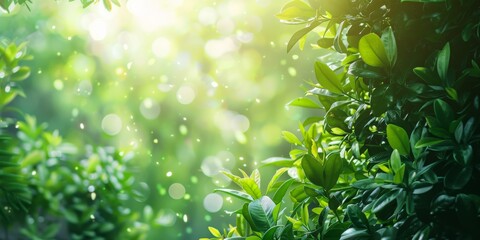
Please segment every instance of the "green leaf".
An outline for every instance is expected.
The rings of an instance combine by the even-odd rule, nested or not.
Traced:
[[[266,193],[269,193],[272,189],[273,185],[275,184],[280,176],[287,171],[290,169],[285,167],[283,168],[278,169],[272,177],[268,184],[267,188]]]
[[[388,27],[383,33],[381,37],[381,39],[385,48],[386,53],[390,66],[394,66],[396,62],[397,58],[397,47],[395,37],[393,31],[391,27]]]
[[[13,81],[20,81],[24,80],[29,77],[30,73],[30,68],[28,67],[22,66],[24,67],[20,67],[16,72],[12,74],[10,79]]]
[[[302,167],[305,173],[305,176],[314,184],[319,186],[323,186],[323,167],[322,165],[316,158],[309,154],[307,154],[303,156],[302,161]]]
[[[325,64],[321,62],[317,61],[315,64],[315,73],[317,81],[319,82],[321,86],[322,86],[328,90],[333,93],[342,94],[343,92],[342,86],[340,80],[334,72]]]
[[[347,211],[346,212],[350,220],[355,227],[362,228],[367,228],[369,225],[369,223],[365,215],[362,211],[358,205],[352,204],[347,207]]]
[[[438,78],[430,69],[423,67],[417,67],[413,69],[413,72],[420,78],[430,85],[435,85],[433,86],[440,85],[441,85],[441,83]]]
[[[450,124],[454,119],[454,113],[452,109],[449,104],[444,101],[440,99],[436,99],[434,102],[434,110],[436,117],[437,120],[447,129]]]
[[[396,201],[397,196],[403,191],[399,190],[391,190],[375,200],[372,211],[375,213],[377,213],[381,211],[391,203],[391,202]]]
[[[321,109],[322,107],[312,100],[306,97],[300,97],[291,101],[286,104],[288,106],[294,106],[308,108],[312,108]]]
[[[257,199],[261,198],[262,195],[259,187],[253,178],[243,178],[239,180],[239,181],[243,190],[255,199]]]
[[[298,0],[294,0],[289,2],[284,5],[279,13],[275,15],[278,18],[282,21],[289,23],[301,23],[306,21],[314,17],[315,17],[316,11],[309,6],[309,5],[302,1]]]
[[[451,168],[450,168],[445,177],[444,183],[445,187],[451,189],[455,190],[459,190],[463,188],[470,180],[472,175],[473,169],[469,166],[464,167],[462,166],[455,166]]]
[[[376,67],[382,67],[391,66],[387,56],[385,48],[379,36],[374,33],[370,33],[362,37],[359,42],[359,51],[362,58],[365,63],[371,66]]]
[[[256,228],[261,231],[264,232],[271,228],[275,223],[273,219],[273,212],[275,207],[275,203],[267,196],[262,197],[248,204],[248,211]]]
[[[349,228],[341,234],[340,240],[353,240],[366,239],[370,239],[370,234],[369,234],[367,229]]]
[[[208,227],[208,229],[213,236],[216,237],[221,238],[222,236],[222,235],[219,230],[213,227]]]
[[[103,0],[103,2],[105,9],[107,9],[109,12],[112,8],[112,4],[110,0]]]
[[[327,191],[334,187],[337,182],[340,175],[343,169],[343,160],[338,153],[334,153],[328,155],[326,160],[324,164],[323,174],[324,178],[324,184],[323,186]]]
[[[397,149],[394,149],[394,150],[391,155],[390,160],[390,165],[394,173],[397,173],[401,166],[401,160],[400,155]]]
[[[406,131],[402,128],[393,124],[388,124],[387,127],[387,138],[390,145],[393,149],[397,149],[400,154],[403,155],[408,155],[410,152],[409,139]]]
[[[262,161],[262,166],[268,166],[287,167],[292,167],[293,165],[296,160],[291,159],[287,158],[279,157],[272,157]]]
[[[444,142],[447,140],[431,137],[423,137],[425,138],[421,138],[415,145],[415,148],[420,148],[433,146]]]
[[[402,164],[401,166],[395,173],[393,180],[395,184],[399,184],[403,182],[404,175],[405,169],[405,164]]]
[[[282,134],[285,140],[286,140],[290,143],[292,144],[301,146],[302,144],[302,143],[296,136],[296,135],[288,131],[282,131]]]
[[[249,202],[253,201],[253,198],[249,195],[243,192],[231,189],[215,189],[214,192],[220,192],[225,193],[229,195],[237,198],[241,200]]]
[[[273,200],[275,204],[279,204],[282,200],[289,188],[295,181],[296,180],[292,178],[288,180],[287,180],[281,184],[282,185],[278,188],[273,197]]]
[[[437,59],[437,70],[439,77],[440,75],[441,80],[446,81],[449,63],[450,57],[450,46],[448,42],[447,43],[439,53]]]
[[[445,90],[449,98],[453,100],[458,101],[458,94],[456,90],[454,88],[446,87]]]
[[[298,41],[304,36],[308,33],[310,32],[318,26],[322,22],[316,21],[314,21],[308,26],[294,33],[290,39],[287,45],[287,52],[289,52]]]

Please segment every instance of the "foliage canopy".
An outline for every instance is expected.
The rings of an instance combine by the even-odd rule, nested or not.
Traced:
[[[318,58],[314,65],[316,80],[305,96],[293,100],[289,105],[318,109],[316,113],[299,125],[300,137],[290,132],[284,132],[284,138],[292,144],[290,159],[272,158],[263,164],[280,167],[270,181],[265,192],[260,190],[260,172],[254,171],[250,176],[243,172],[243,178],[226,172],[246,193],[225,189],[219,190],[245,201],[244,206],[233,213],[237,218],[236,226],[223,233],[211,227],[215,239],[473,239],[480,237],[478,226],[480,222],[479,162],[480,72],[479,64],[480,10],[476,1],[429,0],[372,0],[352,1],[294,0],[285,4],[277,16],[283,23],[306,25],[293,34],[287,46],[288,52],[298,42],[301,49],[310,41],[309,32],[317,33],[313,48],[326,50],[327,54]]]

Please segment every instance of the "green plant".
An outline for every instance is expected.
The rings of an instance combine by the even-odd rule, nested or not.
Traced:
[[[241,177],[225,173],[244,190],[218,189],[245,202],[244,207],[234,212],[237,216],[237,225],[223,234],[214,228],[210,229],[216,239],[378,239],[387,238],[410,239],[474,239],[480,237],[480,192],[478,186],[480,182],[479,156],[480,70],[479,64],[480,12],[477,1],[431,0],[379,0],[343,1],[312,0],[307,2],[295,0],[287,3],[277,16],[284,23],[307,25],[292,36],[287,46],[289,51],[298,41],[301,49],[309,41],[308,32],[318,33],[312,47],[322,54],[314,65],[316,80],[305,96],[292,101],[288,105],[317,109],[318,115],[308,117],[299,127],[300,138],[290,132],[283,133],[285,139],[292,144],[290,159],[274,158],[265,161],[264,165],[282,166],[272,178],[265,193],[260,191],[259,172]],[[288,170],[292,174],[283,181],[281,175]],[[288,194],[289,199],[282,200]]]

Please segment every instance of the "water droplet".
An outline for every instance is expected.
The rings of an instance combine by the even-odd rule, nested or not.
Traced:
[[[188,218],[187,214],[184,214],[183,216],[183,220],[186,224],[188,222]]]
[[[173,175],[171,171],[168,171],[166,174],[167,177],[171,177]]]
[[[83,123],[80,123],[80,129],[82,129],[82,131],[85,127]]]

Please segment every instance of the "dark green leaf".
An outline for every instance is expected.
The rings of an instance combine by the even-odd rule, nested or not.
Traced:
[[[314,184],[319,186],[323,186],[324,182],[322,177],[323,173],[323,167],[322,165],[316,158],[309,154],[307,154],[303,156],[302,161],[302,167],[305,173],[305,176]]]
[[[278,188],[273,197],[273,200],[275,204],[279,204],[282,200],[289,188],[295,181],[296,180],[292,178],[288,180],[287,180],[281,184],[282,185]]]
[[[264,196],[248,204],[248,211],[251,217],[253,222],[257,229],[263,232],[267,231],[270,228],[275,225],[273,218],[273,211],[275,207],[275,203],[267,196]]]
[[[443,81],[446,81],[447,74],[450,58],[450,45],[447,41],[447,43],[439,53],[437,59],[437,70],[438,74]]]
[[[446,188],[457,190],[461,189],[469,182],[472,175],[472,171],[473,169],[469,166],[463,167],[455,166],[451,168],[450,168],[445,177],[444,183]]]

